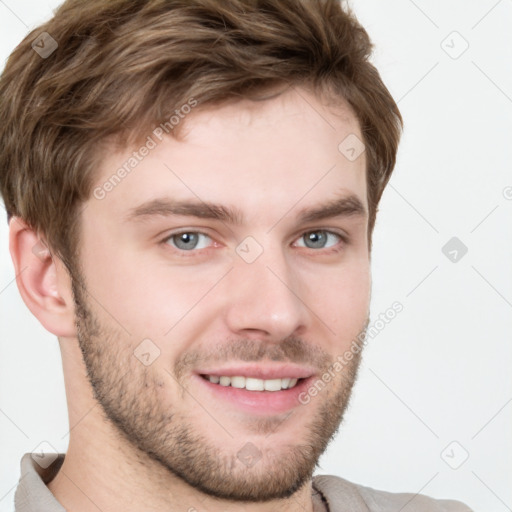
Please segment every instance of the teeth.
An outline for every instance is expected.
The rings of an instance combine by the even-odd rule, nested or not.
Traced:
[[[263,391],[264,389],[264,380],[253,378],[246,378],[245,388],[248,390],[255,391]]]
[[[231,381],[230,377],[225,376],[221,376],[220,379],[220,385],[225,386],[229,386]]]
[[[242,376],[234,376],[236,377],[231,377],[231,386],[237,388],[244,388],[246,385],[246,378]]]
[[[264,383],[264,389],[267,391],[277,391],[281,390],[282,383],[282,379],[270,379],[272,380],[267,380],[263,381]]]
[[[252,391],[279,391],[283,389],[289,389],[294,387],[299,380],[295,378],[271,379],[266,380],[241,376],[232,376],[234,377],[211,375],[207,375],[206,377],[210,382],[224,386],[229,386],[241,389],[243,388]]]

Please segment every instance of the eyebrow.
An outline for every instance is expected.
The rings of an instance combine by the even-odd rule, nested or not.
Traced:
[[[151,200],[140,205],[130,210],[125,217],[125,222],[139,221],[158,216],[189,216],[204,219],[212,219],[238,226],[243,224],[244,217],[242,212],[236,208],[210,202],[190,200],[182,201],[164,197]],[[354,194],[333,199],[316,207],[303,209],[298,212],[297,219],[299,223],[307,223],[337,217],[367,217],[367,211],[359,197]]]

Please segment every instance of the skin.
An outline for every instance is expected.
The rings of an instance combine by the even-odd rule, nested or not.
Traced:
[[[10,222],[10,249],[22,298],[44,327],[60,339],[70,423],[69,447],[62,467],[48,487],[64,507],[75,512],[131,510],[163,511],[182,510],[233,511],[243,509],[249,511],[320,511],[312,498],[311,477],[317,461],[341,422],[357,372],[360,357],[354,357],[306,406],[299,403],[285,413],[251,413],[206,392],[194,372],[201,367],[250,361],[262,365],[290,361],[311,366],[318,378],[368,325],[371,283],[366,214],[327,219],[306,224],[298,222],[298,211],[344,195],[355,194],[368,211],[364,154],[350,162],[337,147],[351,133],[362,139],[359,125],[348,105],[326,106],[319,97],[303,89],[290,88],[279,97],[256,103],[246,101],[214,108],[198,108],[186,117],[186,137],[181,141],[166,136],[105,199],[89,198],[81,215],[80,263],[82,284],[73,282],[61,261],[49,254],[36,256],[32,250],[39,237],[18,218]],[[245,216],[243,225],[186,216],[159,216],[126,222],[127,211],[150,199],[161,196],[214,202],[238,208]],[[130,156],[133,148],[110,153],[99,170],[95,186],[101,186]],[[250,264],[235,249],[248,235],[254,238],[264,251]],[[146,367],[133,353],[145,338],[159,349],[159,356]],[[169,235],[184,231],[206,233],[191,250]],[[237,455],[246,444],[261,456],[251,468],[241,462]],[[323,245],[308,246],[306,233],[331,231]],[[346,243],[335,233],[345,233],[350,239]]]

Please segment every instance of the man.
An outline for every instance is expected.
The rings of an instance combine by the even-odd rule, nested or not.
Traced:
[[[62,355],[70,422],[69,450],[55,459],[43,454],[24,454],[15,500],[17,512],[71,510],[75,512],[127,510],[371,511],[469,511],[460,502],[373,490],[335,476],[312,476],[319,458],[340,425],[356,377],[369,320],[371,239],[379,200],[393,170],[402,122],[398,108],[368,58],[372,47],[366,32],[337,1],[251,0],[67,0],[50,21],[31,33],[13,52],[1,77],[0,178],[10,229],[10,249],[22,298],[44,327],[58,337]]]

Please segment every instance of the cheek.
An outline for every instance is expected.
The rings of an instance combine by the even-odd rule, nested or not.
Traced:
[[[359,266],[345,269],[336,274],[330,276],[329,283],[324,294],[316,302],[315,309],[323,319],[325,313],[325,322],[328,326],[335,334],[337,338],[341,338],[344,342],[349,341],[358,335],[366,322],[369,313],[371,280],[369,266]]]
[[[225,268],[212,267],[182,267],[169,265],[162,261],[140,258],[128,258],[126,254],[120,254],[116,256],[111,254],[93,272],[94,285],[98,287],[96,298],[108,311],[130,334],[130,339],[149,338],[163,342],[177,330],[188,329],[197,322],[206,297],[214,301],[215,287],[226,272]],[[108,318],[110,324],[113,318]]]

